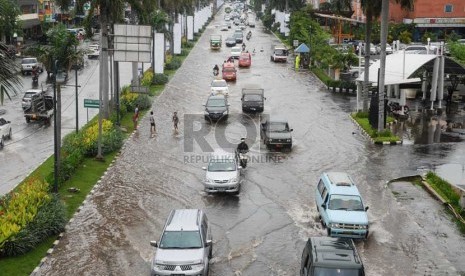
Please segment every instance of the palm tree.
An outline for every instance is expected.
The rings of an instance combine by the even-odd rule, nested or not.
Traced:
[[[6,45],[2,42],[0,42],[0,104],[3,105],[4,99],[6,95],[11,101],[11,97],[10,93],[14,93],[16,95],[20,90],[22,85],[20,77],[17,73],[19,69],[13,60],[9,57],[8,53],[8,49]]]

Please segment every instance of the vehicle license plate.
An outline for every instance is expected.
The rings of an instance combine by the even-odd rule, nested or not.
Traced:
[[[256,108],[249,108],[252,110],[256,110]]]
[[[284,145],[280,144],[277,144],[276,147],[282,147]]]

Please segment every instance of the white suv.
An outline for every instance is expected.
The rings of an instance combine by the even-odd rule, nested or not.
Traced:
[[[21,72],[24,76],[25,75],[28,73],[32,73],[32,70],[34,66],[37,66],[39,71],[39,72],[43,72],[44,70],[43,64],[38,61],[37,58],[33,57],[29,57],[27,58],[23,58],[21,62]]]
[[[159,242],[151,240],[150,244],[157,248],[155,255],[152,260],[151,271],[151,276],[177,275],[190,276],[190,275],[201,276],[207,276],[209,269],[209,261],[212,256],[212,236],[207,217],[203,210],[195,209],[180,209],[176,210],[172,210],[166,222],[161,236]]]
[[[235,154],[222,151],[216,151],[209,157],[208,167],[202,167],[206,172],[204,183],[206,193],[224,192],[228,193],[239,194],[240,192],[242,182],[241,167],[238,163],[237,159]]]
[[[5,118],[0,117],[0,148],[1,150],[4,146],[5,140],[8,139],[6,138],[11,139],[12,132],[11,127],[11,122],[4,119]]]

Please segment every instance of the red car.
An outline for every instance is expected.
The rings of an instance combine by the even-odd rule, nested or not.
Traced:
[[[246,52],[243,52],[239,57],[239,67],[250,67],[251,65],[251,54]]]
[[[235,81],[236,79],[236,73],[237,71],[233,62],[227,62],[223,64],[222,71],[222,76],[224,80],[229,81]]]

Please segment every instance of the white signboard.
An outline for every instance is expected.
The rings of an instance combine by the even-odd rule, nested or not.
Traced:
[[[122,62],[151,62],[151,42],[152,38],[151,33],[151,26],[135,25],[126,25],[114,24],[114,60]]]
[[[194,17],[192,16],[187,16],[187,39],[189,40],[193,40],[194,28]]]
[[[164,56],[165,50],[164,52],[165,45],[165,41],[164,34],[162,33],[155,33],[154,40],[155,44],[154,51],[154,67],[155,65],[154,72],[157,73],[163,73],[164,71]]]
[[[173,36],[174,44],[173,48],[174,54],[181,54],[181,24],[179,23],[175,23],[173,29]]]

